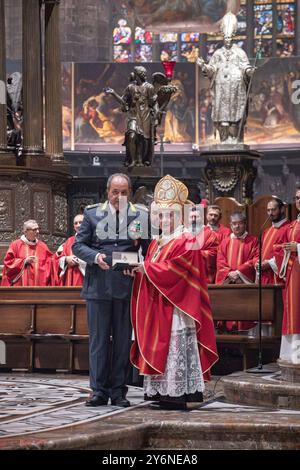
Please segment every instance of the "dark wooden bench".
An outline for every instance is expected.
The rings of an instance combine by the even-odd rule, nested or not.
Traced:
[[[6,341],[7,349],[7,365],[0,365],[0,369],[21,369],[29,371],[44,369],[56,369],[70,372],[88,370],[88,331],[86,317],[85,301],[80,297],[80,288],[52,287],[37,287],[33,288],[21,287],[12,288],[0,287],[0,340]],[[258,317],[258,291],[256,286],[232,285],[221,286],[209,285],[209,291],[215,320],[245,320],[256,321]],[[281,287],[264,286],[263,291],[263,320],[272,323],[271,337],[263,337],[263,345],[264,351],[271,352],[273,358],[277,355],[280,342],[282,314]],[[252,367],[254,359],[257,355],[258,339],[239,335],[217,335],[217,343],[221,355],[224,348],[238,348],[243,357],[243,368]]]
[[[221,286],[209,285],[209,291],[214,319],[216,321],[257,321],[259,314],[259,305],[258,286],[254,285],[227,285]],[[265,363],[273,361],[278,358],[281,338],[281,328],[283,311],[282,294],[282,286],[262,286],[262,321],[270,323],[270,336],[262,336],[263,359]],[[258,349],[259,337],[249,337],[245,331],[245,334],[217,334],[216,337],[220,356],[225,349],[239,350],[242,356],[242,368],[246,369],[257,364],[258,356]]]

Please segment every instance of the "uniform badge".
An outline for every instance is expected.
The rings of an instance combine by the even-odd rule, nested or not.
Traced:
[[[141,221],[137,219],[135,219],[130,225],[128,228],[128,233],[130,237],[130,238],[135,240],[141,238]]]

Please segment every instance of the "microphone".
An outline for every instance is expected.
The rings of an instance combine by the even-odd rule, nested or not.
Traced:
[[[258,270],[258,290],[259,300],[258,323],[259,333],[258,356],[258,364],[256,368],[249,369],[245,372],[252,373],[258,373],[256,374],[262,373],[266,374],[275,372],[272,370],[268,370],[263,368],[262,357],[262,237],[263,231],[267,223],[271,219],[269,214],[263,223],[260,228],[258,236],[259,249]]]

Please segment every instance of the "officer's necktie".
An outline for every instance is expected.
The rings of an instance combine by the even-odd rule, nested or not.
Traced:
[[[116,210],[116,238],[119,238],[119,210]]]

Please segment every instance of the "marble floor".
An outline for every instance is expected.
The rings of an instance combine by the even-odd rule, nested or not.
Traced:
[[[128,397],[132,406],[126,409],[110,405],[105,407],[87,408],[84,403],[89,394],[88,377],[76,375],[59,375],[4,373],[0,375],[0,449],[128,449],[296,449],[300,449],[300,411],[227,403],[222,392],[222,379],[215,377],[206,389],[203,404],[188,411],[165,411],[152,409],[148,402],[144,402],[142,389],[137,387],[129,387]],[[264,379],[270,381],[270,375]]]

